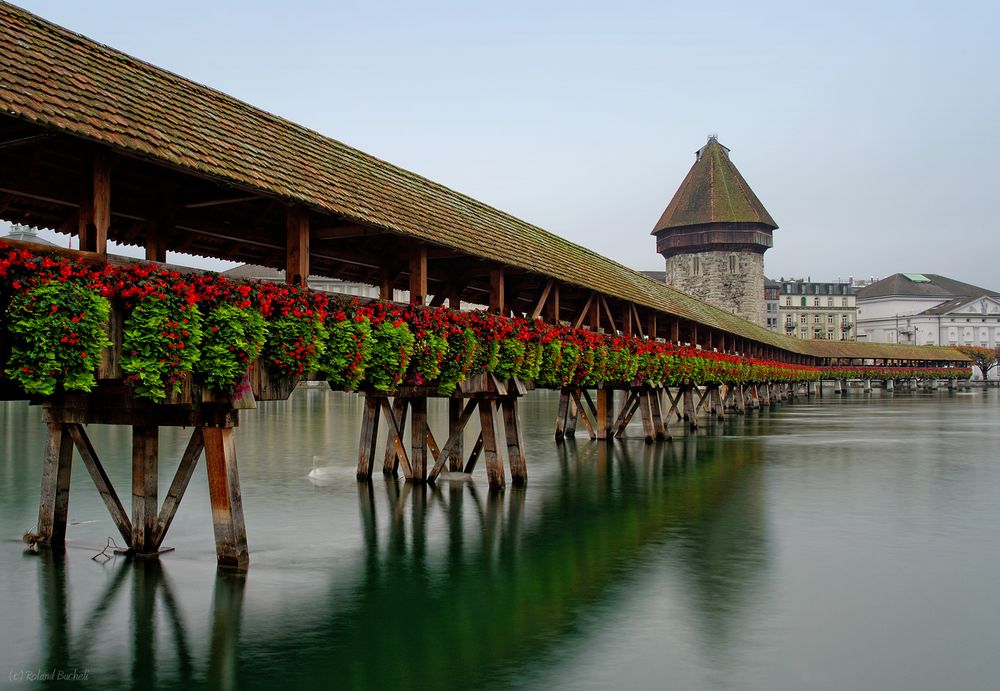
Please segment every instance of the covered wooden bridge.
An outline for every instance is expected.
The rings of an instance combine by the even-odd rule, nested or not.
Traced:
[[[799,366],[865,362],[894,366],[955,364],[966,359],[952,350],[799,341],[777,334],[669,288],[611,260],[460,193],[271,114],[75,34],[9,4],[0,5],[0,218],[78,236],[78,256],[104,262],[109,240],[145,248],[146,260],[164,262],[167,250],[283,269],[290,283],[301,284],[312,274],[377,285],[384,301],[396,290],[408,291],[410,304],[458,308],[462,302],[484,305],[492,312],[606,333],[690,345],[706,351]],[[248,562],[232,433],[239,416],[230,401],[190,396],[178,405],[138,405],[120,384],[87,396],[52,397],[45,401],[50,434],[37,541],[58,544],[64,539],[70,461],[78,448],[131,550],[152,554],[158,549],[203,448],[209,472],[220,562],[243,567]],[[525,479],[515,400],[524,392],[517,383],[486,381],[466,385],[452,409],[452,438],[440,448],[425,432],[425,391],[410,392],[411,459],[401,444],[407,402],[370,399],[358,473],[370,476],[379,412],[386,417],[393,448],[384,466],[392,471],[400,463],[412,479],[432,478],[446,464],[461,469],[461,429],[479,406],[482,448],[494,486],[504,483],[497,452],[506,440],[514,481]],[[133,502],[131,520],[108,480],[82,426],[91,422],[133,426]],[[163,506],[156,500],[157,428],[165,423],[196,428]],[[613,388],[597,389],[595,436],[612,437],[616,422]],[[656,421],[656,407],[647,393],[627,398],[623,411],[641,409],[644,421]],[[560,417],[566,424],[590,395],[566,391]],[[258,398],[281,397],[281,388],[257,381],[253,392]]]

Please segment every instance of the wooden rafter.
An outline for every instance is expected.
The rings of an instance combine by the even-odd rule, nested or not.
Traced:
[[[546,281],[538,300],[530,316],[531,321],[540,317],[555,283],[555,279],[550,278]]]

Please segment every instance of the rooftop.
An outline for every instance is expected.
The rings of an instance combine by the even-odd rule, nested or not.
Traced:
[[[652,231],[652,235],[670,229],[714,223],[756,223],[775,229],[777,225],[729,158],[729,149],[723,145],[713,136],[696,154],[696,160]]]

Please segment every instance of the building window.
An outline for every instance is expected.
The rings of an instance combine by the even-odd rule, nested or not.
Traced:
[[[693,258],[692,256],[691,272],[693,276],[701,275],[701,266],[700,257],[694,256]]]
[[[807,299],[806,297],[802,297],[801,300],[801,305],[802,307],[806,307],[807,305]]]
[[[814,298],[814,307],[819,307],[820,305],[820,298],[816,297],[818,298]]]
[[[815,314],[813,320],[815,325],[816,324],[820,324],[821,322],[821,317],[819,314]]]
[[[832,315],[828,315],[827,320],[828,325],[830,325],[834,324],[834,316]]]
[[[843,297],[841,302],[841,306],[844,307],[848,307],[848,299],[847,297]]]
[[[737,273],[738,263],[736,254],[730,254],[728,258],[728,270],[731,275]]]
[[[807,324],[807,315],[803,314],[802,314],[800,318],[800,323],[803,325]]]

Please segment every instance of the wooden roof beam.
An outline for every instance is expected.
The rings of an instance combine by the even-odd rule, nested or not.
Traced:
[[[312,235],[313,239],[317,241],[339,240],[386,235],[387,231],[351,223],[346,223],[314,229]]]
[[[229,205],[245,203],[247,202],[260,201],[267,199],[266,197],[259,195],[247,195],[249,196],[231,197],[184,204],[183,209],[199,209]]]

